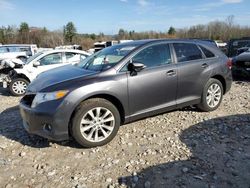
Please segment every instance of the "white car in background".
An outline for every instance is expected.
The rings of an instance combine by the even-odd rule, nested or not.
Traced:
[[[78,50],[63,49],[59,49],[57,50],[53,50],[40,52],[29,58],[24,65],[18,68],[15,68],[11,71],[9,73],[3,81],[3,86],[5,87],[9,87],[11,94],[15,95],[16,96],[21,96],[25,94],[28,84],[38,76],[39,74],[48,70],[69,64],[76,64],[80,62],[83,58],[84,59],[91,54],[84,51]]]
[[[38,52],[36,51],[38,50],[37,45],[33,44],[10,44],[6,45],[0,45],[0,61],[6,59],[14,59],[16,58],[22,60],[24,63],[30,56],[34,56],[33,55]]]

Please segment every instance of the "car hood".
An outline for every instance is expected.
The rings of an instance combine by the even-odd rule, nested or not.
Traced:
[[[1,62],[1,66],[7,68],[21,68],[24,64],[20,59],[14,58],[12,59],[4,59],[0,61]]]
[[[39,74],[37,78],[31,82],[27,89],[27,93],[35,93],[40,91],[48,87],[68,81],[70,81],[78,78],[82,78],[93,74],[96,74],[96,72],[87,70],[71,65],[66,65],[68,66],[65,66],[53,69]]]

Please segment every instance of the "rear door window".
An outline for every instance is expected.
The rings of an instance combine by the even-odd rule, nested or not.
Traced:
[[[206,48],[202,46],[199,46],[203,52],[205,54],[206,58],[211,58],[216,56],[211,52],[211,51]]]
[[[173,45],[176,53],[177,59],[178,62],[182,62],[196,60],[203,59],[202,53],[196,44],[186,43],[174,43]]]
[[[74,63],[72,64],[78,63],[82,60],[84,60],[87,56],[82,54],[70,52],[65,52],[66,62],[67,63]]]
[[[65,52],[66,59],[66,63],[79,63],[80,61],[80,54],[69,52]]]
[[[87,55],[85,55],[81,54],[80,56],[80,60],[83,60],[87,58]]]

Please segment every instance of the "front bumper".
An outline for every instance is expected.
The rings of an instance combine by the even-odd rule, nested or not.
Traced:
[[[45,107],[38,109],[34,109],[25,104],[21,99],[21,101],[19,106],[20,110],[20,113],[22,117],[23,121],[23,125],[27,132],[47,138],[52,140],[59,141],[67,140],[69,139],[68,128],[68,124],[66,120],[65,121],[64,116],[58,116],[59,113],[60,115],[60,111],[61,110],[56,107],[49,107],[45,108]]]
[[[9,83],[11,82],[11,79],[8,75],[4,74],[0,74],[0,81],[1,85],[3,88],[7,88]]]

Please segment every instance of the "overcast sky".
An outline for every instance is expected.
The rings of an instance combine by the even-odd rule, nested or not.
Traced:
[[[246,25],[250,26],[250,0],[187,0],[183,1],[171,0],[0,0],[0,26],[14,25],[18,26],[22,22],[27,22],[29,26],[46,27],[51,30],[61,29],[67,22],[72,21],[75,25],[79,33],[96,33],[103,32],[106,34],[114,34],[118,32],[119,28],[123,28],[127,30],[144,31],[154,30],[157,31],[166,31],[171,26],[178,28],[186,27],[197,24],[205,24],[210,21],[219,20],[225,20],[228,15],[235,15],[235,22],[241,25]]]

